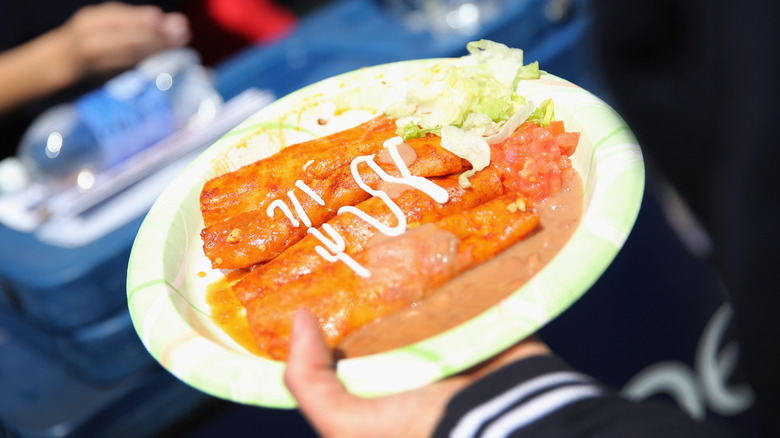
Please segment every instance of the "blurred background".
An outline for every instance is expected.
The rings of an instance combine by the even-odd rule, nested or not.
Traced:
[[[188,161],[234,125],[269,102],[316,81],[365,66],[411,59],[465,55],[465,43],[483,37],[525,50],[525,61],[539,61],[542,69],[572,81],[610,102],[590,53],[587,35],[590,22],[587,0],[170,0],[155,3],[165,11],[178,11],[187,18],[192,33],[185,46],[145,60],[137,68],[156,77],[165,72],[172,81],[166,85],[180,97],[161,103],[136,75],[102,74],[0,112],[0,307],[0,437],[194,437],[251,435],[289,437],[314,436],[298,412],[243,406],[208,396],[173,378],[148,355],[133,329],[126,307],[125,277],[130,249],[144,215],[164,187]],[[701,258],[708,246],[668,187],[649,167],[646,193],[635,229],[612,266],[578,303],[541,331],[542,338],[566,360],[615,389],[637,399],[653,397],[674,404],[698,419],[721,422],[751,431],[752,401],[724,352],[733,340],[722,289]],[[13,49],[63,24],[82,6],[96,2],[30,0],[4,7],[0,24],[0,51]],[[132,146],[133,154],[96,159],[106,138],[154,130],[160,134]],[[56,128],[75,137],[84,147],[68,156],[49,133]],[[31,151],[44,142],[49,155],[57,155],[56,167],[42,171],[43,159]],[[117,90],[136,90],[125,107],[106,100]],[[125,126],[94,135],[81,132],[101,123]],[[75,118],[73,109],[88,107],[98,114],[90,119]]]

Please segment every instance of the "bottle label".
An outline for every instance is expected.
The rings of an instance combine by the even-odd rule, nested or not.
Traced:
[[[169,98],[166,94],[171,91],[158,89],[155,82],[137,70],[130,70],[113,79],[103,87],[84,96],[76,102],[77,111],[84,122],[98,140],[104,160],[104,168],[111,168],[176,131],[176,126]]]

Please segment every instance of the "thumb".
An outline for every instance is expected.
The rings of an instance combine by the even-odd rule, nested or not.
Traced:
[[[332,353],[326,345],[315,317],[303,308],[295,312],[287,365],[284,374],[284,383],[298,403],[301,411],[317,431],[324,436],[328,436],[337,431],[339,415],[333,409],[350,409],[360,400],[349,392],[336,375]]]

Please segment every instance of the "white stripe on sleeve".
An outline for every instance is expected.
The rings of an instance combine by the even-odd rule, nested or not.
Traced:
[[[576,385],[557,388],[507,412],[484,430],[483,438],[504,438],[513,431],[517,430],[567,405],[580,400],[597,396],[601,391],[593,385]]]
[[[450,434],[450,438],[470,438],[488,421],[518,401],[532,394],[547,388],[568,384],[577,383],[581,384],[592,382],[589,378],[581,373],[571,372],[558,372],[540,376],[511,388],[500,395],[481,405],[474,408],[460,420]]]

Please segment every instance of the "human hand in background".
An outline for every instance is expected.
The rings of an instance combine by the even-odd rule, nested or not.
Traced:
[[[284,377],[285,383],[299,405],[300,410],[317,432],[324,437],[357,437],[370,436],[380,438],[384,436],[424,437],[431,436],[453,395],[471,383],[511,362],[532,356],[550,354],[549,350],[537,337],[531,337],[517,344],[499,355],[460,374],[422,388],[377,398],[363,398],[349,393],[337,376],[333,366],[332,354],[323,340],[316,321],[310,313],[301,310],[296,312],[288,361]]]
[[[31,100],[45,96],[75,84],[91,75],[115,73],[132,67],[145,58],[159,51],[188,44],[191,33],[187,19],[182,13],[165,13],[156,6],[134,6],[113,2],[83,7],[62,25],[22,45],[0,54],[0,81],[4,86],[0,88],[0,113]]]
[[[156,6],[135,6],[114,2],[100,4],[82,8],[59,29],[69,59],[78,75],[109,72],[131,67],[152,54],[165,49],[184,45],[190,40],[190,31],[187,19],[181,12],[165,13]]]

